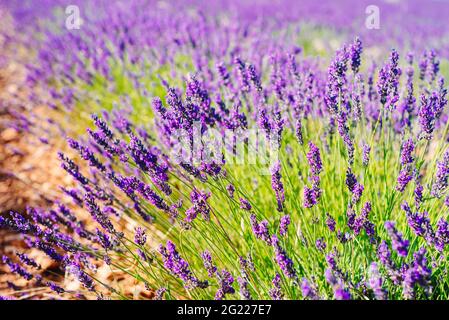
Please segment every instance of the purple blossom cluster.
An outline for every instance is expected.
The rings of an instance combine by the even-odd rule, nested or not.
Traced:
[[[87,293],[102,299],[101,287],[111,295],[119,291],[96,280],[97,267],[102,264],[128,272],[151,289],[155,299],[172,298],[259,299],[263,298],[352,299],[428,298],[434,295],[435,279],[446,272],[445,254],[449,243],[449,223],[447,218],[449,175],[449,150],[444,150],[447,139],[447,93],[437,50],[426,50],[422,56],[406,55],[406,69],[397,50],[392,50],[381,67],[365,65],[364,55],[372,39],[364,34],[339,49],[324,72],[320,59],[310,58],[289,30],[299,18],[286,4],[250,5],[244,1],[232,12],[222,4],[175,3],[155,6],[155,11],[145,10],[150,2],[135,0],[124,10],[115,2],[104,9],[109,19],[88,16],[83,34],[43,32],[45,41],[37,46],[39,64],[28,67],[28,85],[48,89],[48,102],[55,111],[74,116],[86,96],[80,87],[106,91],[98,95],[103,111],[95,110],[87,134],[65,139],[69,147],[58,153],[62,169],[73,178],[73,186],[60,189],[65,196],[48,209],[27,208],[26,215],[12,212],[0,217],[0,226],[21,234],[27,246],[46,254],[60,269],[80,281]],[[238,154],[237,139],[242,139],[249,150],[249,139],[243,132],[254,126],[280,155],[270,166],[269,177],[254,175],[261,165],[234,167],[228,156]],[[42,267],[25,252],[1,258],[11,273],[61,294],[70,292],[61,284],[42,277]],[[197,136],[217,131],[220,139],[233,132],[233,140],[211,160],[208,156],[210,144],[196,141]],[[188,146],[202,156],[197,162],[192,154],[175,154],[176,134],[182,131]],[[427,162],[429,148],[436,148],[435,171]],[[20,130],[33,126],[30,120],[21,118]],[[121,98],[110,107],[108,95]],[[323,21],[327,17],[317,14],[311,21]],[[228,16],[213,14],[222,9]],[[339,27],[348,25],[343,17]],[[309,9],[311,0],[301,5]],[[64,138],[71,131],[62,129]],[[262,18],[267,11],[272,18]]]
[[[321,159],[320,150],[311,142],[309,142],[309,151],[307,154],[307,158],[310,168],[311,177],[310,178],[312,185],[310,188],[306,186],[304,188],[304,208],[310,208],[317,204],[319,199],[321,195],[320,184],[320,179],[319,175],[322,170],[323,165]]]
[[[167,241],[167,246],[160,245],[159,250],[160,254],[162,255],[165,268],[168,270],[174,275],[178,277],[182,280],[184,284],[187,289],[192,289],[197,287],[201,288],[205,288],[209,285],[207,281],[201,281],[196,278],[192,273],[187,262],[182,258],[176,249],[176,247],[171,241]]]

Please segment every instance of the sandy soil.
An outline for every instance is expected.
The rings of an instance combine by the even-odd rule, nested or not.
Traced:
[[[4,12],[0,12],[0,214],[5,215],[12,210],[23,213],[27,206],[48,206],[53,198],[51,190],[57,190],[58,186],[67,182],[66,176],[60,168],[57,160],[55,147],[41,143],[38,138],[25,132],[21,132],[12,126],[18,115],[26,115],[33,106],[28,105],[29,88],[25,85],[26,77],[25,63],[30,56],[24,46],[15,41],[17,36],[14,32],[11,17]],[[46,294],[42,288],[34,288],[24,280],[7,273],[7,268],[0,262],[0,295],[7,295],[14,291],[24,290],[23,298],[32,298],[38,294],[42,297]],[[20,235],[0,229],[0,257],[5,254],[10,255],[24,247],[23,242]],[[37,251],[31,253],[43,266],[43,272],[55,267],[50,260]],[[8,281],[12,282],[19,287],[11,290],[8,286]]]

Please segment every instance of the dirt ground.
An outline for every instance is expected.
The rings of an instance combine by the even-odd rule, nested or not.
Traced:
[[[27,206],[48,206],[52,201],[52,190],[57,190],[59,185],[69,183],[57,160],[55,147],[44,144],[36,137],[13,127],[18,115],[26,115],[33,106],[29,106],[28,97],[31,91],[26,85],[26,73],[25,64],[31,56],[20,42],[20,35],[15,34],[12,18],[5,11],[0,11],[0,214],[5,215],[11,210],[23,213]],[[38,294],[43,295],[42,288],[32,288],[25,281],[7,273],[7,268],[0,262],[0,295],[8,295],[13,291],[25,290],[21,298],[32,298]],[[20,235],[4,230],[0,230],[0,257],[5,254],[10,255],[24,247],[23,242]],[[52,263],[37,251],[31,254],[42,263],[44,268],[53,268]],[[12,290],[8,285],[8,280],[19,287]]]
[[[14,30],[13,18],[0,8],[0,215],[7,215],[11,211],[25,213],[28,206],[50,207],[54,201],[61,196],[60,186],[68,187],[73,185],[72,179],[63,170],[57,157],[57,151],[65,151],[65,140],[60,137],[49,137],[50,143],[42,143],[39,134],[21,130],[14,125],[20,117],[28,118],[32,114],[46,119],[49,109],[44,105],[31,105],[30,95],[46,95],[45,89],[29,86],[26,82],[26,64],[32,64],[33,53],[20,34]],[[12,257],[16,251],[22,252],[25,248],[28,255],[41,265],[40,273],[44,278],[58,283],[68,290],[76,291],[81,289],[78,281],[67,276],[61,268],[43,253],[36,249],[26,249],[22,236],[14,232],[0,229],[0,295],[12,297],[16,299],[74,299],[73,295],[58,295],[51,291],[48,287],[27,281],[9,272],[9,268],[2,263],[1,256],[6,255]],[[112,270],[110,266],[99,264],[96,277],[103,282],[117,285],[124,290],[122,294],[134,299],[148,299],[154,296],[153,290],[147,290],[143,284],[119,270]],[[133,233],[134,225],[126,223],[119,228]],[[38,123],[43,126],[45,121]]]

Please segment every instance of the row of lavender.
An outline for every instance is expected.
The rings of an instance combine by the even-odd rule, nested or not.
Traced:
[[[261,1],[255,5],[250,2],[232,1],[209,2],[205,4],[200,2],[162,2],[139,0],[124,3],[120,1],[82,1],[50,0],[36,6],[31,3],[5,2],[4,6],[10,9],[16,18],[19,30],[42,33],[38,40],[27,39],[39,51],[35,67],[30,65],[30,84],[37,80],[50,80],[57,74],[63,86],[70,85],[77,79],[90,83],[99,74],[109,80],[113,78],[110,62],[114,61],[124,68],[123,72],[131,72],[130,79],[143,77],[149,59],[152,64],[163,65],[167,62],[173,64],[175,57],[181,53],[190,57],[196,70],[202,70],[207,63],[205,57],[218,58],[228,55],[231,62],[237,56],[253,61],[257,66],[260,62],[257,52],[276,50],[291,50],[300,43],[296,32],[305,28],[307,22],[342,34],[346,41],[351,40],[353,34],[357,34],[368,46],[403,47],[421,52],[430,47],[438,47],[441,56],[447,56],[445,39],[449,31],[444,21],[449,9],[443,2],[433,1],[429,4],[418,1],[402,1],[395,3],[364,1],[325,1],[319,4],[314,1],[282,1],[274,4],[269,1]],[[62,12],[69,5],[78,5],[81,24],[76,30],[66,30],[67,17]],[[370,11],[365,9],[371,6],[378,7],[378,26],[371,30],[368,22]],[[58,94],[72,97],[74,88],[58,88],[64,90]],[[38,23],[41,16],[49,18],[50,23]],[[129,64],[138,65],[137,69],[126,70]],[[65,104],[71,103],[70,98],[65,97]]]
[[[279,298],[342,299],[447,298],[447,245],[449,241],[449,226],[447,221],[449,164],[446,86],[440,72],[440,62],[434,50],[427,50],[421,55],[407,54],[402,64],[395,49],[380,67],[362,63],[362,42],[358,39],[338,51],[325,72],[321,60],[304,56],[288,23],[280,23],[270,18],[241,20],[242,24],[225,22],[233,16],[178,15],[172,11],[151,16],[146,11],[132,19],[121,9],[104,26],[100,23],[82,32],[49,37],[51,44],[40,51],[39,64],[31,69],[29,82],[57,86],[51,90],[52,107],[77,110],[86,90],[95,91],[95,86],[80,88],[79,83],[91,83],[97,74],[114,83],[110,65],[132,71],[136,65],[147,70],[133,76],[132,89],[152,102],[154,120],[149,123],[133,123],[119,107],[93,115],[94,128],[87,129],[88,136],[68,140],[68,144],[88,164],[81,166],[63,153],[59,155],[64,169],[77,181],[78,188],[62,189],[72,201],[71,205],[59,203],[51,210],[29,209],[29,218],[16,213],[0,220],[1,225],[22,232],[29,246],[43,251],[81,282],[87,291],[73,292],[30,271],[40,267],[24,253],[3,259],[12,272],[62,294],[66,292],[75,296],[126,297],[116,288],[97,279],[96,270],[103,262],[134,277],[155,291],[155,298]],[[245,130],[257,126],[280,147],[280,159],[271,166],[271,176],[260,176],[260,164],[233,165],[223,156],[220,161],[174,162],[169,155],[173,147],[171,137],[182,128],[193,142],[197,122],[202,133],[215,128],[221,132]],[[142,86],[143,78],[167,65],[172,69],[149,86]],[[195,75],[187,75],[174,62],[180,53],[191,61]],[[87,224],[78,218],[79,211],[88,211],[92,221]],[[136,228],[134,234],[122,226],[131,220]],[[141,107],[131,104],[127,108],[141,113]],[[186,85],[175,86],[181,79]],[[33,125],[22,118],[22,124]]]

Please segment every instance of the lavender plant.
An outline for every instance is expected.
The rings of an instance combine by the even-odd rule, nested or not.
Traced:
[[[155,299],[448,299],[447,253],[449,241],[448,196],[449,165],[447,91],[435,51],[426,51],[419,62],[395,49],[385,55],[377,67],[368,65],[361,37],[339,48],[328,64],[306,56],[288,31],[289,23],[274,26],[249,19],[231,27],[219,18],[210,20],[200,12],[189,18],[169,12],[152,20],[144,15],[132,21],[138,26],[112,41],[99,22],[86,34],[87,40],[72,33],[49,37],[50,47],[41,49],[39,61],[48,61],[43,67],[30,68],[30,82],[49,86],[56,111],[71,116],[84,109],[79,105],[97,99],[86,133],[78,136],[66,123],[62,127],[69,149],[59,152],[62,167],[77,185],[63,190],[65,196],[51,209],[29,208],[26,216],[15,212],[0,218],[0,226],[22,233],[29,247],[42,251],[84,286],[77,292],[41,277],[38,264],[23,253],[2,259],[14,274],[71,297],[128,298],[119,287],[100,279],[97,271],[100,265],[129,275],[146,286]],[[76,54],[65,60],[60,59],[67,48],[56,49],[53,56],[45,55],[66,40]],[[111,19],[121,30],[130,22],[117,13]],[[268,32],[258,39],[258,27]],[[151,32],[138,38],[141,28]],[[86,99],[86,91],[97,97]],[[214,149],[214,142],[226,141]],[[275,39],[272,34],[285,30]],[[252,143],[254,131],[258,139]]]

